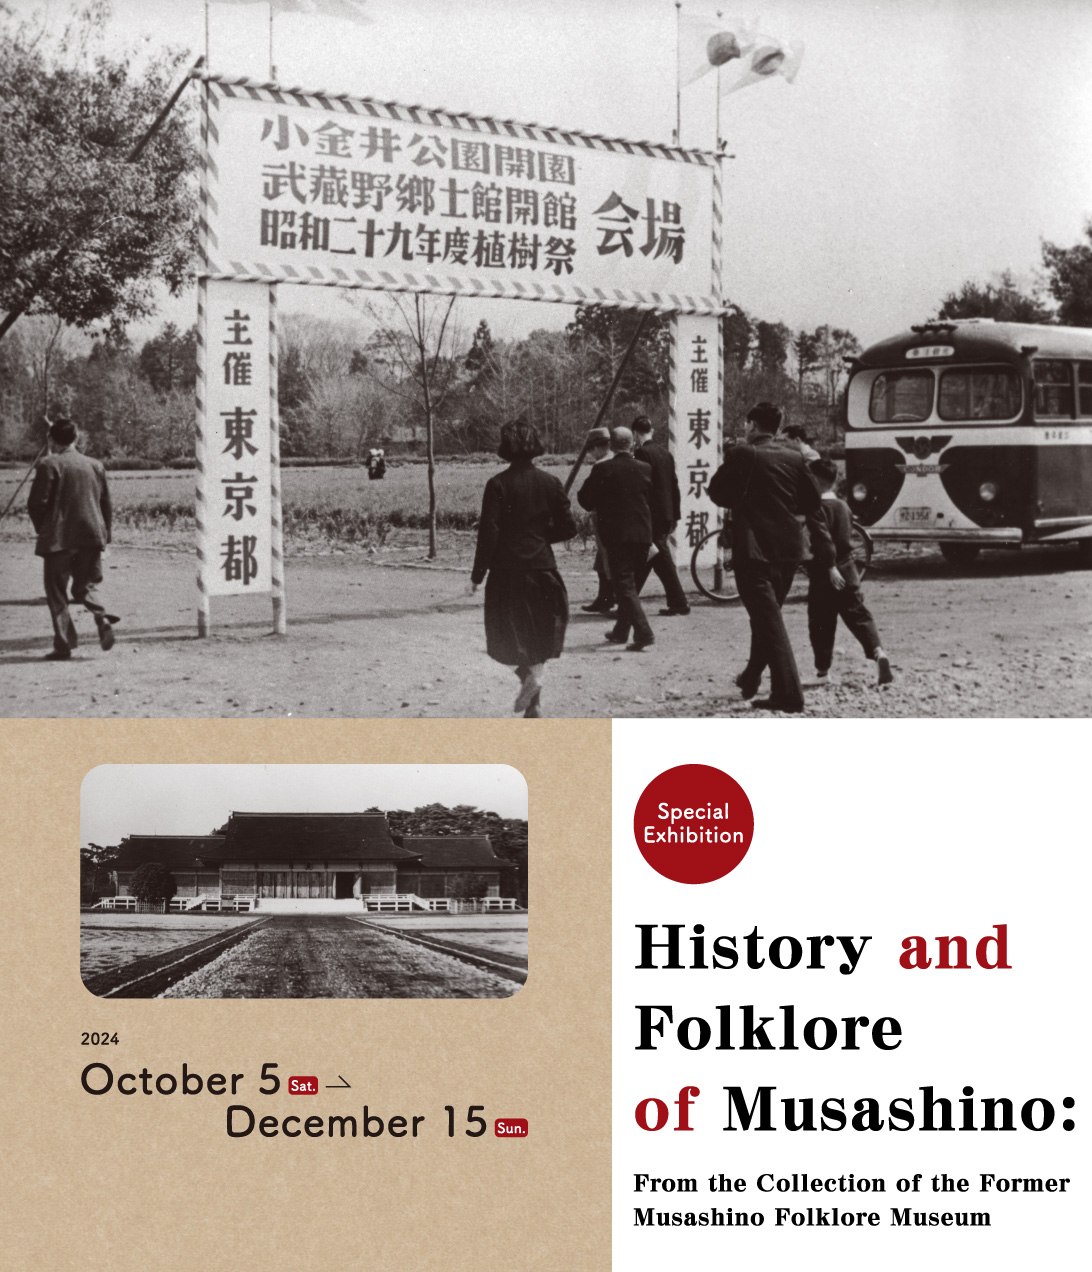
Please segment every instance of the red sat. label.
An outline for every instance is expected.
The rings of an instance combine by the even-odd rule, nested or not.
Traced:
[[[526,1137],[528,1133],[528,1119],[512,1118],[503,1118],[495,1120],[495,1135],[499,1137],[505,1136],[512,1137]]]
[[[301,1094],[318,1095],[318,1082],[316,1076],[291,1076],[288,1082],[288,1094]]]

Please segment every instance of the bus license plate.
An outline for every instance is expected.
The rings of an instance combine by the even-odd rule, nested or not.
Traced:
[[[932,522],[932,510],[928,507],[903,507],[898,510],[898,524],[924,525]]]

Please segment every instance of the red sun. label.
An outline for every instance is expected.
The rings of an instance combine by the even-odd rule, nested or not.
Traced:
[[[746,793],[734,779],[719,769],[701,764],[687,764],[668,769],[649,782],[637,803],[634,816],[634,831],[639,851],[651,867],[663,876],[680,883],[701,884],[723,878],[743,860],[751,843],[754,826],[753,812]]]

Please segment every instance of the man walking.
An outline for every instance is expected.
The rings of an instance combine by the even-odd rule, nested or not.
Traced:
[[[581,607],[586,612],[608,614],[615,608],[616,603],[614,589],[601,539],[595,526],[595,517],[592,513],[593,530],[595,535],[596,549],[594,568],[598,581],[597,595],[591,603]],[[610,438],[610,430],[604,427],[597,427],[589,431],[587,442],[587,461],[593,465],[607,461],[612,455],[609,448]]]
[[[679,578],[668,540],[674,532],[681,515],[681,497],[674,459],[669,450],[653,441],[653,426],[646,416],[638,416],[631,425],[637,446],[635,457],[650,466],[651,472],[650,508],[653,540],[657,553],[638,571],[637,590],[639,595],[650,572],[655,572],[664,589],[666,605],[660,612],[661,616],[689,615],[690,607]]]
[[[633,641],[625,647],[632,652],[642,652],[654,643],[653,632],[638,598],[636,576],[647,560],[652,543],[652,523],[649,505],[652,478],[649,466],[633,456],[633,434],[629,428],[619,427],[610,431],[611,459],[594,465],[578,493],[578,501],[583,508],[595,514],[597,530],[606,554],[618,606],[616,625],[605,637],[610,643],[625,644],[632,628]]]
[[[808,529],[814,566],[836,574],[835,551],[821,508],[820,493],[797,446],[782,445],[777,437],[783,415],[778,407],[762,401],[748,413],[748,442],[732,447],[708,486],[708,494],[715,504],[731,510],[732,565],[739,593],[751,623],[751,648],[748,663],[735,681],[745,699],[755,697],[765,666],[770,666],[771,696],[752,704],[759,708],[797,713],[804,707],[802,686],[781,611],[796,569],[805,556],[803,532],[797,516],[803,516]]]
[[[47,660],[68,660],[79,639],[68,608],[68,587],[71,580],[72,599],[93,613],[103,651],[112,649],[115,639],[112,624],[119,622],[118,616],[107,614],[95,591],[103,579],[102,553],[111,536],[111,507],[105,472],[101,463],[76,451],[77,428],[70,420],[62,418],[50,424],[49,436],[52,452],[38,464],[28,502],[28,511],[37,535],[35,553],[44,558],[44,587],[54,629],[54,647]]]

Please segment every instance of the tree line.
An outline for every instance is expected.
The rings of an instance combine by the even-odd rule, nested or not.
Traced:
[[[168,324],[137,349],[126,332],[134,322],[152,316],[160,286],[176,294],[193,280],[196,263],[196,134],[193,105],[184,95],[166,116],[160,112],[186,61],[184,53],[104,53],[109,0],[92,0],[54,37],[41,17],[24,19],[0,4],[0,458],[26,458],[42,444],[45,414],[67,412],[85,429],[87,450],[106,459],[148,463],[193,462],[195,333]],[[551,453],[577,451],[641,319],[637,313],[580,305],[564,330],[537,330],[520,339],[497,338],[483,319],[468,338],[460,329],[461,306],[444,299],[350,301],[363,313],[354,324],[288,315],[282,324],[279,380],[284,456],[357,459],[372,447],[458,454],[493,451],[500,424],[520,415],[537,427]],[[854,333],[830,325],[799,331],[731,304],[722,319],[725,433],[736,435],[749,404],[767,398],[824,444],[837,438],[848,360],[861,350]],[[1042,241],[1042,274],[1027,290],[1006,270],[988,281],[970,280],[943,298],[933,318],[990,317],[1003,320],[1092,326],[1092,218],[1072,247]],[[670,319],[652,315],[618,385],[608,425],[643,413],[662,426],[667,412]]]
[[[373,447],[423,454],[428,410],[432,416],[437,452],[455,455],[494,451],[501,424],[520,415],[535,425],[551,454],[578,451],[629,344],[641,315],[628,311],[580,305],[564,330],[536,330],[522,338],[496,338],[483,318],[468,339],[454,323],[442,349],[428,346],[430,402],[425,402],[415,337],[378,302],[368,305],[371,328],[362,334],[360,323],[281,313],[279,388],[283,456],[359,460]],[[26,318],[0,344],[0,458],[29,458],[41,444],[44,415],[68,414],[80,424],[88,452],[106,460],[186,463],[193,456],[196,331],[167,322],[154,337],[136,346],[122,330],[87,336],[51,315]],[[754,318],[737,307],[721,323],[725,368],[725,419],[731,430],[755,399],[779,401],[789,418],[822,437],[833,436],[847,357],[861,348],[852,333],[827,326],[795,333],[783,324]],[[626,423],[643,413],[660,426],[667,417],[670,319],[651,314],[617,387],[606,424]]]

